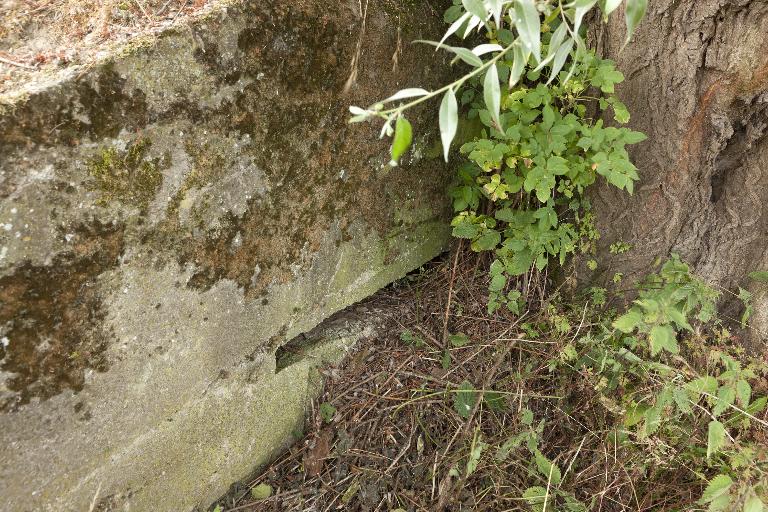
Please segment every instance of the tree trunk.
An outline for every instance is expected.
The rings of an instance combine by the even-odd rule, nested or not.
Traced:
[[[617,92],[633,114],[631,128],[644,131],[650,138],[631,150],[642,179],[633,198],[607,185],[599,189],[594,199],[602,235],[600,247],[610,273],[624,272],[626,284],[649,272],[655,260],[677,251],[708,283],[731,290],[741,286],[755,293],[755,311],[749,336],[752,341],[768,341],[768,295],[763,284],[752,281],[746,276],[751,271],[768,270],[768,85],[768,2],[757,0],[651,0],[646,17],[629,45],[621,51],[626,35],[623,16],[616,16],[598,32],[598,49],[604,56],[616,60],[627,79]],[[617,240],[632,243],[634,248],[624,255],[609,255],[608,246]],[[724,292],[723,314],[737,316],[739,305]]]

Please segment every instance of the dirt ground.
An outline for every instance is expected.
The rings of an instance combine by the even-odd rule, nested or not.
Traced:
[[[556,326],[566,320],[540,300],[558,292],[529,283],[522,285],[529,297],[537,297],[517,315],[507,310],[487,315],[487,263],[483,256],[454,250],[453,254],[433,262],[363,302],[363,307],[386,313],[388,325],[383,336],[362,342],[341,367],[324,369],[325,391],[315,404],[302,436],[288,451],[253,478],[236,485],[208,512],[325,512],[339,510],[362,512],[497,512],[558,510],[572,512],[604,512],[689,510],[700,496],[706,480],[688,470],[686,460],[676,458],[676,449],[653,437],[644,444],[619,444],[617,436],[623,429],[622,417],[599,391],[599,375],[573,367],[562,356],[580,334],[586,336],[595,326],[585,319],[586,307],[572,309],[567,330]],[[540,459],[532,462],[531,443],[541,449],[541,459],[563,467],[561,487],[549,497],[552,471],[544,478]],[[548,498],[525,498],[534,485],[546,490]],[[752,434],[763,447],[767,433],[757,427]],[[701,432],[688,435],[686,443],[702,443]],[[754,456],[768,463],[768,450]],[[764,393],[767,381],[755,388],[755,392]]]
[[[0,0],[0,94],[47,73],[52,73],[71,64],[88,64],[110,47],[140,35],[155,33],[186,18],[202,11],[216,0],[113,0],[99,1],[77,0]]]

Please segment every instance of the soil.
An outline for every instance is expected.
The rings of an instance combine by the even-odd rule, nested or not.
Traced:
[[[498,512],[554,510],[605,512],[689,510],[702,494],[705,482],[718,473],[716,467],[693,474],[689,460],[676,451],[680,446],[705,445],[706,427],[685,434],[681,445],[666,443],[675,436],[616,444],[620,432],[626,432],[623,416],[616,408],[617,393],[609,400],[599,393],[602,376],[568,363],[563,355],[581,333],[588,338],[595,327],[584,304],[569,310],[567,319],[541,299],[556,296],[558,291],[545,288],[540,277],[516,284],[529,299],[520,317],[503,308],[491,317],[486,313],[488,256],[453,250],[453,254],[434,262],[365,301],[359,308],[385,314],[386,325],[379,337],[362,342],[341,367],[324,369],[325,391],[313,406],[303,437],[274,462],[247,481],[234,485],[228,495],[210,507],[208,512],[322,512],[340,510],[355,512]],[[756,422],[740,441],[766,446],[766,431]],[[544,477],[542,461],[557,467],[558,490],[552,490],[553,468]],[[768,464],[768,450],[758,449],[754,459],[757,464]],[[765,395],[767,380],[755,381],[754,393]],[[542,451],[534,460],[531,443]],[[762,411],[760,421],[768,420],[768,412]],[[556,327],[565,320],[569,329]],[[707,344],[700,339],[690,346]]]
[[[70,65],[89,64],[114,45],[123,43],[138,36],[154,34],[174,24],[206,11],[216,0],[107,0],[98,2],[85,0],[0,0],[0,93],[9,91],[25,83],[55,72]]]

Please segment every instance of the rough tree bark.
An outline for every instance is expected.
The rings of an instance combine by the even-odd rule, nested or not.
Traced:
[[[768,65],[768,2],[761,0],[651,0],[647,15],[631,43],[622,51],[626,33],[622,17],[616,15],[598,34],[598,52],[617,61],[627,78],[618,92],[633,114],[631,126],[648,134],[649,139],[631,152],[643,180],[632,198],[606,185],[594,197],[602,234],[601,251],[610,262],[607,273],[624,272],[626,284],[646,273],[657,259],[675,251],[696,268],[696,272],[715,285],[733,290],[742,285],[755,294],[754,328],[748,335],[752,342],[768,341],[768,295],[763,284],[750,281],[745,274],[757,270],[768,270]],[[619,239],[635,246],[629,253],[618,256],[608,254],[608,246]],[[726,292],[723,306],[724,314],[737,315],[739,306]]]

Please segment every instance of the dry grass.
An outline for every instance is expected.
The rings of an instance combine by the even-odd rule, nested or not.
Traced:
[[[489,318],[486,312],[486,262],[476,255],[460,252],[378,295],[374,300],[396,312],[390,319],[389,335],[366,344],[339,370],[327,371],[327,387],[307,427],[307,435],[251,482],[236,489],[220,504],[225,511],[452,511],[487,511],[530,510],[520,496],[532,485],[549,488],[550,482],[532,467],[531,456],[524,443],[504,460],[495,456],[509,438],[529,429],[520,416],[525,407],[534,412],[534,427],[541,422],[540,449],[564,471],[560,488],[600,511],[687,509],[700,496],[703,481],[673,462],[676,454],[669,451],[666,458],[658,458],[664,447],[644,451],[644,447],[619,448],[613,441],[617,417],[600,400],[591,375],[551,370],[547,364],[557,359],[564,345],[590,329],[580,309],[573,312],[570,332],[563,334],[554,329],[531,335],[531,326],[550,323],[546,312],[519,319],[508,312]],[[489,400],[478,400],[467,418],[462,418],[453,407],[457,389],[463,381],[469,381],[480,393],[500,393],[502,407],[489,407]],[[465,468],[473,444],[481,441],[486,446],[476,471],[468,475]],[[467,334],[471,342],[460,348],[444,343],[444,332]],[[269,499],[254,501],[249,490],[259,484],[269,484],[274,492]],[[318,408],[325,401],[337,409],[331,422],[324,422]],[[413,332],[423,343],[405,342],[400,338],[403,331]],[[450,474],[453,467],[460,469],[458,476]],[[447,350],[451,364],[443,362]]]
[[[0,0],[0,91],[34,78],[39,71],[55,69],[70,64],[87,63],[111,44],[123,42],[140,35],[156,32],[187,16],[192,15],[214,0],[108,0],[99,2],[83,0]]]

